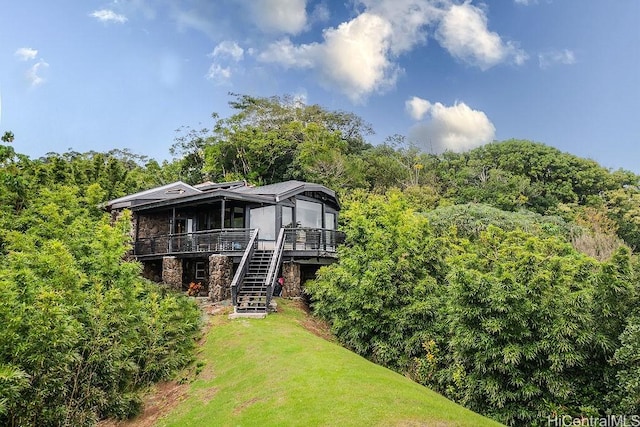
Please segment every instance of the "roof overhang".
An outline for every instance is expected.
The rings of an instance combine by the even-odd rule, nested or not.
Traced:
[[[139,212],[164,208],[182,207],[189,206],[195,206],[221,200],[233,200],[251,203],[272,204],[277,204],[273,197],[240,193],[227,190],[216,190],[200,194],[174,199],[159,201],[133,206],[129,209],[133,211]]]

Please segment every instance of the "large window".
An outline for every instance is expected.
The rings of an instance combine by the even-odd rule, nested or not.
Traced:
[[[258,238],[262,240],[276,240],[275,219],[275,206],[268,206],[264,207],[251,209],[249,219],[251,229],[259,228]]]
[[[293,208],[288,206],[282,206],[282,227],[285,228],[289,228],[294,227],[293,220]]]
[[[327,212],[325,214],[325,223],[324,228],[332,230],[336,230],[336,214]]]
[[[322,205],[319,203],[311,202],[303,200],[296,200],[296,217],[298,225],[302,227],[318,228],[322,228]]]
[[[231,228],[240,229],[244,228],[244,207],[226,207],[225,212],[225,228]]]

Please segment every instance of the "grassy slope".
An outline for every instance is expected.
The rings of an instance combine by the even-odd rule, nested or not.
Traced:
[[[279,312],[262,320],[229,320],[224,316],[215,316],[200,357],[207,364],[204,373],[192,383],[185,399],[159,425],[165,426],[250,425],[337,425],[344,426],[395,425],[482,426],[499,425],[458,405],[394,372],[374,364],[335,344],[316,336],[301,325],[307,315],[292,302],[279,300]]]

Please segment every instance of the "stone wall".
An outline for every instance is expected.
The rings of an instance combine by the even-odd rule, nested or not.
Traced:
[[[166,214],[141,215],[137,218],[138,226],[138,238],[155,237],[159,235],[166,235],[170,233],[170,219]]]
[[[282,297],[289,298],[302,296],[302,291],[301,287],[302,281],[300,264],[292,262],[282,263],[282,275],[284,279],[284,283],[282,291]]]
[[[162,282],[162,275],[163,267],[161,261],[147,261],[143,262],[143,268],[142,277],[146,278],[155,282]]]
[[[233,278],[233,261],[231,257],[213,254],[209,258],[209,297],[214,302],[226,300],[231,298],[231,285]]]
[[[164,256],[162,262],[162,282],[178,290],[182,290],[182,284],[183,269],[182,260],[177,258],[173,256]]]

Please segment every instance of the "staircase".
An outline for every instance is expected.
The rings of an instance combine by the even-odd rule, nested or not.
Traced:
[[[272,258],[274,254],[274,250],[255,250],[251,258],[237,295],[237,304],[234,310],[238,313],[267,313],[267,297],[268,287],[266,282]]]

